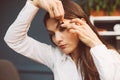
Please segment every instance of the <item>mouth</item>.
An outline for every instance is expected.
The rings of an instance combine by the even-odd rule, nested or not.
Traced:
[[[61,49],[65,49],[66,48],[66,44],[62,44],[64,45],[60,45],[59,48]]]

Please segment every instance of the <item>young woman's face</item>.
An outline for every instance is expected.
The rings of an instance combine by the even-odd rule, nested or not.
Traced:
[[[58,21],[54,19],[49,19],[46,24],[47,26],[48,33],[49,33],[52,39],[52,40],[56,45],[57,46],[61,49],[61,51],[65,53],[65,54],[69,54],[73,52],[77,49],[79,41],[79,40],[76,34],[70,32],[67,28],[59,26],[56,25],[58,25]],[[66,20],[65,18],[64,23],[68,23],[71,21],[67,19]]]

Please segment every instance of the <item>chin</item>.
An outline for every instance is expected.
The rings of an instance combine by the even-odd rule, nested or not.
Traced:
[[[72,50],[62,50],[62,52],[68,55],[68,54],[72,53]]]

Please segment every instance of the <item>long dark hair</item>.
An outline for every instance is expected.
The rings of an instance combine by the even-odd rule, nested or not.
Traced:
[[[99,74],[97,69],[95,65],[92,57],[90,53],[90,48],[84,44],[85,43],[80,42],[80,47],[79,47],[82,52],[80,52],[80,59],[79,57],[80,61],[79,62],[81,70],[81,73],[84,80],[100,80]],[[101,36],[99,36],[95,26],[92,25],[89,19],[89,18],[78,4],[71,0],[62,0],[63,6],[65,11],[65,15],[64,18],[67,19],[79,18],[83,18],[85,19],[87,23],[92,29],[103,43],[109,48],[114,48],[108,44],[103,40]],[[44,18],[44,22],[46,26],[47,19],[48,20],[50,18],[48,13],[47,13]]]

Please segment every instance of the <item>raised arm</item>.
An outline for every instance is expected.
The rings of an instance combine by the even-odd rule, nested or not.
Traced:
[[[86,25],[86,21],[84,19],[80,19],[76,18],[71,20],[71,24],[67,24],[67,23],[62,24],[62,27],[67,27],[72,33],[76,33],[79,37],[80,40],[85,44],[90,47],[90,52],[93,58],[94,62],[96,66],[100,76],[100,80],[120,80],[120,55],[117,51],[110,49],[108,49],[96,35],[93,31],[87,23]]]
[[[55,51],[56,50],[49,45],[44,44],[37,41],[27,35],[27,33],[29,29],[31,23],[34,17],[38,11],[40,7],[40,4],[38,7],[38,3],[30,1],[31,0],[28,0],[23,8],[17,17],[17,18],[9,28],[4,38],[5,42],[9,45],[8,46],[17,52],[23,55],[33,59],[34,60],[38,61],[50,67],[52,67],[53,64],[55,60],[55,55],[53,55],[53,51],[54,53]],[[42,2],[46,1],[46,2],[50,0],[40,0],[40,1],[44,1]],[[36,1],[38,0],[33,0]]]

